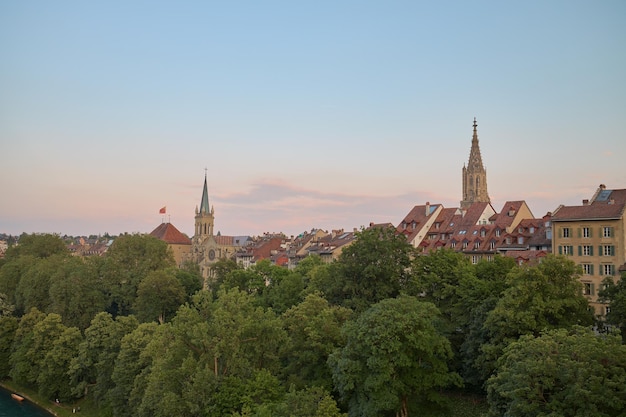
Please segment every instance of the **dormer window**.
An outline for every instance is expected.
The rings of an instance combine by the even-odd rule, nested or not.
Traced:
[[[402,222],[402,226],[403,230],[406,230],[406,225],[407,227],[406,222]]]
[[[529,231],[532,235],[534,233],[535,229],[532,225],[529,229]]]
[[[521,236],[520,235],[517,239],[518,244],[523,244],[524,238]]]
[[[496,229],[495,233],[496,237],[500,237],[501,233],[501,230],[500,229]]]
[[[481,229],[480,235],[481,237],[485,237],[486,233],[485,229]]]
[[[468,242],[467,241],[463,241],[462,246],[463,249],[466,249],[468,245]]]
[[[439,229],[440,227],[440,223],[438,222],[436,223],[435,224],[435,229]]]
[[[489,247],[491,250],[495,249],[496,243],[496,241],[492,240],[490,243]]]
[[[480,245],[480,242],[475,242],[474,245],[474,249],[479,249]]]

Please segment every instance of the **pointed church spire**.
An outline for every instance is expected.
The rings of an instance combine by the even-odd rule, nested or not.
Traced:
[[[203,190],[200,208],[200,213],[204,213],[206,214],[210,213],[210,209],[208,196],[207,177],[207,171],[205,168],[205,176]]]
[[[474,118],[472,143],[467,167],[464,165],[462,172],[463,178],[463,199],[461,202],[461,208],[466,208],[475,202],[485,202],[489,203],[490,199],[487,190],[487,184],[486,171],[483,165],[479,146],[476,117]]]

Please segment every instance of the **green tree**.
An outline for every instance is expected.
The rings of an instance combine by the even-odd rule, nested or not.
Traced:
[[[58,266],[51,276],[50,280],[49,297],[50,302],[49,311],[60,314],[65,324],[71,327],[77,327],[82,330],[86,329],[95,315],[105,309],[106,303],[103,285],[97,274],[96,268],[93,261],[83,259],[79,257],[67,257]]]
[[[39,394],[44,397],[50,399],[59,399],[64,402],[75,398],[72,392],[71,382],[68,372],[71,363],[73,359],[78,353],[78,349],[82,339],[81,331],[75,327],[67,327],[62,326],[62,331],[52,343],[51,347],[44,356],[37,379]]]
[[[98,275],[102,277],[105,288],[109,294],[111,303],[108,311],[115,315],[130,315],[136,297],[139,284],[150,272],[166,269],[176,265],[172,254],[165,242],[148,235],[126,234],[117,238],[111,246],[102,260],[98,262]]]
[[[67,247],[61,238],[55,234],[27,234],[25,233],[20,236],[18,245],[13,245],[8,248],[5,256],[8,263],[9,262],[17,257],[30,256],[41,259],[56,255],[68,255],[69,253]]]
[[[328,302],[318,294],[309,294],[303,302],[289,309],[283,316],[284,327],[289,337],[288,341],[283,347],[282,355],[284,359],[283,374],[288,386],[293,386],[298,389],[302,389],[307,386],[319,386],[331,390],[333,384],[331,369],[327,364],[328,356],[337,348],[343,345],[343,338],[341,334],[341,327],[351,316],[352,310],[338,306],[330,306]]]
[[[49,312],[51,302],[49,293],[53,274],[54,276],[69,256],[65,254],[53,255],[47,258],[39,259],[35,259],[34,263],[24,272],[19,281],[16,291],[16,308],[21,311],[27,311],[32,308],[36,308],[44,312]]]
[[[198,291],[202,289],[203,283],[203,279],[200,270],[199,265],[188,261],[182,264],[184,265],[180,268],[175,268],[175,275],[183,287],[188,301],[191,301],[191,297]]]
[[[33,307],[28,313],[21,317],[18,328],[15,333],[10,360],[10,365],[11,369],[9,373],[12,380],[21,385],[33,388],[36,388],[36,381],[39,371],[37,364],[39,357],[39,353],[36,348],[35,333],[35,326],[46,318],[46,314]]]
[[[17,257],[7,261],[0,269],[0,293],[6,294],[6,303],[17,308],[14,311],[18,316],[22,314],[24,310],[20,310],[17,305],[17,291],[21,278],[36,262],[36,258],[32,256],[26,255],[25,256]]]
[[[531,334],[523,336],[517,341],[511,343],[498,361],[497,372],[487,382],[488,396],[492,416],[528,417],[541,416],[576,417],[612,417],[623,416],[626,408],[626,346],[622,345],[618,334],[598,335],[588,329],[578,326],[567,329],[556,329],[543,332],[537,337]]]
[[[583,295],[577,266],[571,261],[563,257],[547,256],[540,265],[515,269],[509,274],[510,286],[503,293],[493,310],[488,313],[484,326],[489,339],[481,348],[482,354],[477,363],[484,375],[489,376],[495,367],[495,363],[505,347],[522,335],[531,334],[537,336],[541,331],[560,328],[566,328],[576,325],[592,325],[594,320],[588,309],[588,302]]]
[[[185,301],[185,291],[173,270],[157,270],[149,273],[140,283],[137,290],[137,297],[134,308],[140,321],[149,321],[158,320],[160,324],[165,322],[166,317],[173,316],[178,307]]]
[[[481,357],[481,346],[489,341],[488,333],[484,324],[489,313],[493,310],[505,291],[510,285],[507,275],[517,267],[514,258],[497,256],[491,261],[482,261],[475,265],[475,275],[462,281],[458,291],[463,314],[467,317],[467,327],[460,351],[460,357],[463,363],[462,372],[466,388],[471,388],[482,392],[484,383],[489,375],[484,374],[477,360]]]
[[[0,380],[8,377],[11,369],[11,363],[10,361],[12,348],[19,322],[19,320],[15,317],[2,315],[0,318]]]
[[[113,387],[109,391],[107,395],[112,406],[113,414],[118,417],[131,417],[136,415],[138,403],[137,398],[137,393],[133,394],[133,390],[135,387],[135,382],[141,380],[141,374],[148,371],[148,368],[151,363],[150,356],[143,353],[147,346],[153,339],[160,340],[160,336],[156,334],[160,326],[156,323],[152,322],[150,323],[142,323],[133,331],[122,338],[119,354],[117,356],[111,378],[113,383]]]
[[[409,280],[411,259],[414,250],[403,235],[397,234],[394,227],[374,227],[357,232],[355,241],[343,250],[337,263],[330,270],[330,286],[326,288],[318,288],[330,302],[340,304],[360,312],[365,310],[371,305],[387,298],[392,298],[398,296]]]
[[[249,415],[256,417],[341,417],[346,416],[341,413],[335,401],[329,393],[324,389],[320,387],[309,387],[301,390],[296,390],[293,388],[285,395],[282,401],[275,403],[266,403],[256,408],[253,413],[245,414],[235,413],[233,417]]]
[[[468,320],[468,310],[463,303],[462,289],[467,288],[477,281],[475,276],[474,267],[469,261],[467,257],[460,253],[449,249],[432,251],[429,255],[421,255],[414,258],[412,269],[413,274],[407,290],[408,295],[419,296],[421,300],[433,303],[442,314],[436,324],[438,329],[451,343],[454,354],[453,369],[457,371],[461,369],[461,358],[459,354],[467,332]]]
[[[374,305],[355,320],[344,325],[346,345],[329,356],[329,363],[332,368],[335,385],[342,397],[348,404],[350,416],[403,416],[428,413],[432,415],[445,412],[445,400],[440,393],[441,389],[454,385],[460,385],[461,381],[458,375],[448,370],[447,362],[452,354],[449,341],[437,332],[434,325],[438,312],[433,304],[420,301],[413,297],[401,296],[395,299],[386,299]]]
[[[612,277],[606,278],[603,282],[603,288],[599,293],[599,301],[609,303],[610,309],[606,316],[606,323],[615,326],[620,329],[625,342],[626,342],[626,273],[622,273],[621,278],[615,282]]]
[[[88,395],[103,409],[109,407],[106,395],[113,385],[111,377],[113,372],[116,357],[119,353],[122,338],[137,327],[138,323],[134,316],[119,316],[114,319],[109,313],[101,312],[92,319],[90,326],[86,329],[84,338],[79,347],[78,354],[71,362],[69,373],[72,384],[73,395],[80,397]]]

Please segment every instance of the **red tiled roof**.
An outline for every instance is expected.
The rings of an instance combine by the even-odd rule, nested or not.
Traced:
[[[624,208],[626,208],[626,189],[621,190],[608,190],[607,196],[601,200],[596,199],[589,204],[585,204],[580,206],[560,206],[552,215],[552,221],[559,221],[585,219],[618,219],[624,215]]]
[[[170,223],[162,223],[149,234],[169,244],[191,245],[191,240]]]

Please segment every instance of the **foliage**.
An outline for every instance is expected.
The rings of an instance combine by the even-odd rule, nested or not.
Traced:
[[[38,370],[36,363],[39,353],[35,349],[35,334],[34,330],[36,325],[45,319],[46,315],[35,308],[33,308],[21,318],[17,329],[15,333],[10,360],[11,369],[9,374],[12,379],[19,384],[29,387],[34,387],[38,376]]]
[[[292,387],[280,402],[264,404],[256,408],[255,412],[250,414],[244,414],[234,413],[234,417],[246,415],[257,417],[343,417],[335,401],[327,391],[317,386],[315,386],[301,390],[296,390]]]
[[[185,290],[177,278],[175,270],[159,270],[150,272],[139,284],[137,291],[137,298],[134,305],[134,309],[139,320],[143,322],[157,320],[161,323],[164,323],[167,317],[173,316],[175,312],[185,299]]]
[[[114,319],[109,313],[101,312],[94,317],[90,325],[85,331],[85,337],[79,347],[77,355],[72,359],[68,372],[72,382],[73,394],[78,397],[85,395],[90,395],[94,402],[102,407],[108,406],[106,400],[107,392],[113,387],[112,374],[116,358],[119,352],[123,336],[133,331],[139,324],[133,316],[119,316]]]
[[[488,315],[495,307],[505,290],[509,288],[510,282],[506,277],[513,270],[517,267],[514,258],[497,256],[491,261],[482,261],[476,264],[473,276],[461,282],[458,291],[460,298],[462,312],[467,318],[467,326],[464,333],[464,339],[460,348],[460,358],[462,362],[462,372],[466,387],[481,391],[488,375],[484,374],[477,360],[480,356],[482,345],[489,341],[489,336],[484,324]]]
[[[487,383],[492,416],[506,415],[512,417],[549,416],[578,417],[588,416],[601,417],[623,416],[623,411],[626,407],[626,346],[622,345],[619,335],[599,335],[588,329],[576,326],[569,329],[559,329],[542,332],[540,336],[526,335],[507,347],[498,362],[497,372]]]
[[[19,322],[18,318],[2,315],[4,316],[0,316],[0,380],[7,377],[11,369],[11,352]]]
[[[318,294],[309,294],[303,302],[289,309],[283,316],[284,327],[289,335],[288,343],[283,346],[282,355],[284,364],[282,373],[288,385],[301,389],[308,385],[323,387],[332,390],[332,376],[331,371],[327,364],[328,356],[337,348],[343,345],[343,338],[341,334],[341,327],[351,316],[352,311],[343,307],[335,306],[330,306],[328,302]]]
[[[369,306],[387,298],[397,297],[406,286],[409,278],[409,269],[414,249],[406,240],[404,236],[397,234],[394,227],[373,227],[356,233],[356,240],[342,251],[338,261],[329,269],[330,275],[330,280],[326,280],[325,284],[330,284],[325,288],[316,288],[324,293],[325,297],[333,303],[342,305],[358,312],[366,310]]]
[[[624,341],[626,341],[626,273],[622,273],[621,278],[615,282],[612,277],[607,277],[603,282],[603,288],[599,293],[599,301],[609,303],[610,310],[606,316],[606,323],[618,327],[621,331]]]
[[[61,263],[57,265],[50,279],[49,297],[50,301],[49,311],[61,315],[65,325],[77,327],[82,330],[86,329],[95,315],[105,309],[106,303],[102,283],[97,274],[94,262],[78,257],[66,257]]]
[[[438,329],[450,342],[454,353],[454,357],[457,362],[452,365],[455,370],[460,370],[461,366],[459,353],[465,336],[469,318],[468,311],[463,303],[463,295],[468,296],[462,293],[462,289],[470,289],[477,280],[474,273],[474,268],[465,255],[449,249],[432,251],[429,255],[420,255],[415,258],[412,265],[412,275],[407,290],[408,295],[419,296],[422,300],[433,303],[441,313],[439,320],[435,323]]]
[[[98,275],[102,277],[105,288],[110,298],[110,305],[108,310],[114,315],[130,315],[136,297],[139,284],[150,272],[166,269],[176,265],[172,254],[165,242],[149,235],[125,234],[117,238],[111,246],[103,259],[98,260]]]
[[[440,390],[451,385],[461,385],[460,377],[448,370],[447,361],[452,354],[449,342],[437,332],[433,323],[439,313],[433,304],[422,302],[413,297],[403,296],[394,299],[386,299],[374,305],[363,313],[354,321],[346,323],[344,327],[346,345],[328,357],[336,387],[344,400],[348,402],[350,416],[380,416],[393,415],[406,416],[418,413],[428,413],[432,415],[445,411],[445,399],[440,394]]]
[[[39,394],[44,397],[50,399],[58,399],[63,402],[76,398],[72,391],[71,382],[67,370],[69,369],[72,359],[76,356],[79,346],[82,341],[82,336],[80,330],[75,327],[66,327],[62,326],[62,331],[52,343],[50,348],[45,355],[41,365],[41,369],[37,378],[37,384],[39,388]]]
[[[593,317],[588,308],[588,303],[582,292],[577,266],[571,261],[563,257],[547,256],[540,265],[514,269],[508,276],[510,287],[505,290],[493,310],[488,313],[484,326],[488,336],[488,341],[482,345],[482,356],[476,360],[484,376],[490,375],[495,367],[495,363],[505,347],[520,336],[528,334],[537,335],[544,330],[570,327],[574,325],[592,325]]]
[[[19,239],[19,244],[10,246],[6,251],[5,258],[7,262],[19,257],[30,256],[41,259],[60,254],[61,255],[68,255],[69,252],[63,240],[57,234],[29,234],[23,233]]]

